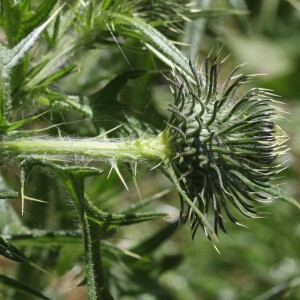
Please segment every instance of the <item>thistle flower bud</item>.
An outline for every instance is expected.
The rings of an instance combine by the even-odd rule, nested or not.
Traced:
[[[172,166],[182,189],[191,202],[186,203],[181,195],[181,219],[184,224],[190,218],[193,238],[200,225],[210,238],[206,225],[195,211],[195,205],[208,221],[212,213],[214,220],[214,231],[217,235],[219,227],[226,233],[223,214],[231,221],[238,224],[234,209],[248,217],[256,217],[255,202],[264,202],[268,196],[265,191],[269,186],[269,178],[279,172],[280,166],[275,160],[287,150],[284,144],[286,136],[274,122],[278,118],[275,97],[268,89],[252,88],[240,96],[239,91],[240,87],[255,75],[235,75],[241,66],[236,67],[222,85],[218,85],[218,77],[222,63],[216,58],[210,66],[208,58],[205,62],[204,73],[200,73],[191,65],[194,83],[189,82],[178,70],[173,72],[173,91],[175,98],[175,105],[170,105],[168,110],[172,112],[167,131],[172,157]]]

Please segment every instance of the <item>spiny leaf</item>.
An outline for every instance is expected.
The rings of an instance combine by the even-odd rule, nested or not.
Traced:
[[[121,24],[127,25],[131,27],[131,31],[133,29],[139,34],[141,39],[145,42],[147,47],[157,56],[164,62],[172,68],[176,67],[181,70],[184,75],[188,78],[193,81],[193,75],[190,69],[188,59],[184,56],[182,52],[177,49],[167,38],[154,28],[150,25],[145,22],[141,19],[133,17],[129,17],[121,14],[107,12],[107,15],[116,25]]]
[[[0,274],[0,283],[8,287],[10,287],[14,289],[34,297],[36,297],[40,299],[50,300],[51,299],[47,297],[42,294],[31,287],[22,283],[21,282],[11,278],[4,275]]]
[[[34,44],[40,36],[41,34],[49,24],[58,14],[62,8],[62,5],[47,21],[40,26],[35,29],[27,36],[22,40],[12,49],[8,49],[5,51],[0,51],[1,56],[0,57],[0,66],[5,68],[10,69],[16,65],[24,56],[28,51]]]
[[[170,214],[153,212],[148,213],[126,214],[109,214],[104,212],[100,210],[91,203],[85,198],[85,213],[88,219],[99,225],[110,229],[114,229],[121,226],[125,226],[150,220],[165,218]],[[89,176],[99,175],[99,169],[92,168],[88,167],[81,169],[81,167],[69,167],[61,166],[49,163],[45,163],[38,160],[33,162],[27,162],[26,165],[39,165],[44,166],[49,168],[58,174],[63,181],[70,194],[74,201],[79,203],[79,194],[83,193],[83,191],[79,191],[79,188],[83,188],[83,183],[77,184],[80,181],[84,179],[84,177]]]
[[[92,26],[93,20],[94,3],[95,2],[91,1],[88,4],[88,5],[85,15],[85,24],[87,28],[90,28]]]
[[[56,164],[53,162],[48,162],[37,159],[30,159],[32,160],[27,160],[23,161],[22,166],[27,168],[31,168],[35,166],[38,166],[46,168],[53,171],[54,173],[59,175],[63,178],[68,178],[68,176],[70,176],[74,178],[79,180],[83,179],[87,177],[96,176],[100,175],[103,171],[100,169],[95,167],[83,166],[68,166]]]
[[[67,244],[71,244],[77,245],[81,243],[81,232],[77,231],[69,231],[63,230],[55,231],[33,230],[29,233],[19,234],[5,235],[4,238],[14,242],[14,244],[21,246],[40,247],[44,248],[47,244],[47,247],[52,247],[63,246]],[[102,240],[101,245],[103,249],[123,256],[125,255],[136,259],[140,259],[139,255],[133,252],[116,246]]]
[[[42,33],[48,25],[56,16],[62,8],[62,5],[45,23],[35,29],[27,36],[22,40],[12,49],[8,49],[3,46],[0,47],[0,64],[2,89],[2,93],[0,96],[0,122],[4,119],[11,108],[11,77],[13,68],[23,59],[26,54],[38,39]]]
[[[23,246],[46,247],[44,246],[51,247],[62,246],[65,244],[79,244],[81,241],[81,233],[78,231],[69,231],[63,230],[55,231],[35,230],[31,230],[30,233],[16,234],[7,235],[3,236],[6,240],[13,241],[15,245]]]
[[[110,229],[115,228],[122,226],[126,226],[134,224],[143,222],[157,219],[168,218],[169,214],[165,213],[155,212],[147,212],[147,213],[125,214],[102,214],[100,219],[99,217],[98,219],[98,215],[93,215],[89,213],[88,218],[95,223],[103,227],[109,227]]]

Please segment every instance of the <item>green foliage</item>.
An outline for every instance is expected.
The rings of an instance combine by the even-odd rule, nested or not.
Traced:
[[[300,40],[298,27],[299,8],[295,1],[278,2],[271,9],[266,0],[259,4],[252,1],[225,1],[218,5],[212,1],[140,0],[62,1],[0,0],[0,143],[1,159],[0,198],[0,268],[0,297],[4,299],[76,299],[76,294],[85,291],[81,298],[98,299],[278,299],[289,293],[290,299],[296,299],[299,292],[299,254],[295,245],[299,244],[299,202],[289,194],[298,195],[298,131],[283,119],[275,126],[275,106],[280,106],[273,93],[266,89],[249,88],[249,92],[240,91],[245,83],[272,88],[285,99],[293,96],[294,103],[287,101],[288,105],[298,107],[298,75],[299,53],[291,41]],[[234,78],[235,66],[249,58],[255,57],[248,65],[252,73],[265,73],[265,68],[272,73],[266,78],[241,74]],[[277,160],[286,150],[284,134],[282,128],[297,137],[291,141],[293,166]],[[225,224],[231,236],[223,235],[219,244],[218,227],[224,230],[225,215],[236,224],[252,225],[248,230]],[[234,54],[223,67],[234,69],[227,79],[219,73],[222,59],[229,51]],[[222,252],[220,256],[201,234],[194,236],[199,225]],[[275,205],[261,207],[254,205],[259,199],[272,201]],[[265,210],[273,214],[262,220],[248,221],[245,217],[261,218]],[[209,58],[201,69],[200,62],[218,52],[209,69]],[[285,167],[282,177],[268,183],[269,179]],[[171,182],[179,194],[182,210],[178,210],[178,196],[172,192]],[[190,218],[192,235],[187,227],[176,230]],[[220,48],[220,40],[224,50],[210,52],[213,47]],[[188,59],[199,55],[199,63]],[[272,56],[278,61],[269,63]],[[233,215],[240,214],[239,222]],[[192,245],[191,236],[196,238]]]
[[[1,3],[1,9],[0,22],[1,26],[4,30],[6,35],[9,48],[11,48],[15,46],[24,38],[37,27],[43,23],[48,18],[49,14],[57,2],[57,0],[44,1],[36,8],[34,12],[30,10],[30,4],[31,0],[16,2],[9,0],[3,0]]]

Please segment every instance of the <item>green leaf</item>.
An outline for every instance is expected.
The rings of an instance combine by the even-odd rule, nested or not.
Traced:
[[[103,228],[107,228],[109,230],[117,228],[121,226],[126,226],[151,220],[166,218],[170,215],[166,213],[153,212],[130,214],[111,214],[101,211],[86,199],[85,200],[85,214],[89,220]],[[87,167],[66,167],[39,161],[35,161],[26,163],[30,165],[38,164],[42,166],[48,167],[58,174],[64,183],[72,198],[75,203],[80,203],[79,195],[83,193],[82,189],[84,186],[82,181],[85,177],[99,175],[99,169]]]
[[[63,230],[55,231],[35,230],[31,230],[31,233],[15,234],[7,235],[3,236],[6,240],[13,241],[16,245],[20,246],[41,247],[45,247],[46,244],[48,248],[49,247],[53,247],[62,246],[66,244],[81,244],[81,233],[78,231],[69,231]]]
[[[49,0],[45,1],[42,1],[40,5],[37,7],[33,13],[29,11],[29,8],[27,14],[22,16],[23,18],[18,22],[20,23],[19,27],[19,31],[17,37],[17,41],[19,41],[32,31],[35,28],[44,22],[48,17],[51,11],[58,1],[59,0]],[[16,5],[17,9],[19,5],[20,10],[24,11],[24,7],[25,8],[23,3],[26,3],[26,1],[22,1],[24,2],[20,2]]]
[[[0,255],[1,255],[9,259],[19,262],[27,262],[28,260],[28,258],[18,249],[14,246],[8,242],[1,236],[0,237]]]
[[[217,17],[229,15],[248,15],[249,13],[250,12],[246,9],[237,9],[219,8],[207,8],[203,9],[195,9],[191,11],[187,11],[186,16],[189,18],[193,19],[203,17]]]
[[[90,1],[87,8],[85,15],[85,24],[88,29],[91,28],[93,21],[94,2],[92,1]]]
[[[0,274],[0,283],[8,287],[10,287],[21,292],[23,292],[31,296],[38,297],[36,298],[49,300],[51,299],[47,297],[42,294],[29,286],[26,285],[22,283],[21,282],[11,278],[4,275]]]
[[[85,96],[81,96],[65,95],[49,89],[46,89],[44,94],[41,94],[39,98],[38,99],[38,103],[43,106],[46,104],[46,105],[50,105],[52,110],[55,111],[59,112],[64,111],[68,111],[72,110],[77,112],[88,118],[92,118],[92,112],[91,107],[87,104],[89,99]]]
[[[143,222],[153,220],[159,219],[166,218],[170,217],[170,215],[166,213],[154,212],[141,213],[131,214],[102,214],[100,219],[98,215],[92,214],[89,211],[88,215],[88,219],[89,219],[95,223],[103,227],[106,227],[110,229],[114,229],[119,227],[122,226],[126,226]]]
[[[12,94],[11,85],[11,80],[13,68],[17,66],[18,62],[19,64],[31,48],[51,21],[55,18],[62,8],[62,5],[47,21],[40,26],[35,29],[27,36],[22,40],[12,49],[8,49],[1,45],[0,48],[0,64],[1,76],[2,92],[0,95],[0,121],[2,122],[11,108],[11,92]]]
[[[119,75],[110,81],[99,91],[89,97],[90,106],[92,110],[93,117],[92,119],[96,129],[99,134],[102,130],[106,132],[116,126],[122,125],[126,127],[119,130],[131,132],[131,126],[128,125],[127,118],[128,111],[129,109],[127,105],[119,101],[118,97],[120,93],[127,83],[129,79],[133,79],[139,77],[144,73],[141,71],[130,71]],[[105,122],[106,119],[109,119],[109,122]],[[132,126],[132,129],[135,130],[134,126]]]
[[[40,36],[41,34],[49,24],[58,14],[62,8],[61,6],[47,21],[40,26],[35,29],[28,35],[17,44],[14,48],[10,49],[5,49],[3,45],[1,48],[0,55],[0,67],[8,69],[10,69],[17,65],[17,64],[34,44]]]
[[[0,18],[0,23],[4,30],[5,31],[9,47],[13,47],[17,42],[16,41],[16,37],[18,33],[19,26],[19,22],[21,13],[16,7],[14,1],[10,0],[1,0],[0,5],[1,5]]]
[[[32,159],[32,160],[24,162],[23,165],[26,167],[32,167],[37,165],[43,167],[49,168],[51,170],[56,174],[60,175],[63,179],[67,179],[69,176],[76,180],[80,180],[86,178],[86,177],[97,176],[102,174],[103,170],[100,169],[95,167],[83,166],[66,166],[60,165],[53,163],[49,163],[37,159],[37,160]]]
[[[12,48],[17,44],[27,35],[37,27],[43,23],[46,19],[56,3],[59,1],[55,0],[42,1],[41,3],[34,12],[30,11],[30,0],[21,1],[17,2],[8,0],[1,0],[1,15],[0,23],[4,29],[8,40],[9,47]]]
[[[55,21],[53,28],[53,32],[49,46],[49,49],[54,48],[55,44],[56,45],[59,34],[60,24],[60,19],[61,19],[60,15],[58,15]]]
[[[95,176],[101,175],[103,172],[103,170],[94,167],[78,166],[72,166],[68,167],[63,167],[60,169],[65,170],[69,173],[71,173],[73,178],[78,179]]]
[[[169,66],[172,68],[176,68],[180,70],[184,75],[192,81],[193,75],[190,68],[188,59],[184,56],[182,52],[175,47],[166,37],[150,25],[145,22],[141,19],[133,17],[129,17],[121,14],[107,12],[107,16],[117,25],[121,24],[123,25],[127,25],[130,27],[131,31],[134,30],[146,44],[149,50]]]
[[[45,114],[47,112],[44,112],[38,115],[34,116],[33,116],[17,121],[13,123],[8,124],[5,122],[1,122],[0,125],[0,134],[6,134],[23,126],[35,120]]]
[[[77,65],[76,64],[72,64],[68,66],[53,73],[48,77],[39,82],[35,87],[35,88],[39,88],[43,87],[48,86],[54,82],[57,81],[62,78],[65,77],[73,72]]]
[[[27,80],[29,80],[34,77],[46,66],[49,61],[49,59],[46,59],[42,60],[35,65],[30,69],[26,75],[27,75]]]
[[[247,178],[241,174],[239,174],[240,178],[251,187],[253,187],[254,190],[258,190],[266,193],[267,194],[272,196],[281,201],[283,201],[293,205],[300,209],[300,203],[295,199],[291,196],[288,195],[277,186],[275,185],[270,186],[272,187],[266,188],[261,186],[254,183]]]
[[[300,204],[296,199],[291,196],[288,195],[277,186],[273,185],[269,188],[267,188],[259,187],[260,190],[265,192],[270,195],[274,196],[278,200],[286,202],[295,206],[300,210]]]

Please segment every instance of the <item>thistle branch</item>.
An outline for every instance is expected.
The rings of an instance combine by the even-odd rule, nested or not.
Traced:
[[[218,77],[222,64],[216,56],[211,66],[207,58],[202,74],[190,63],[190,72],[194,78],[190,82],[180,70],[173,71],[172,89],[175,99],[174,104],[169,106],[171,116],[164,131],[157,136],[146,136],[136,139],[115,139],[85,138],[81,139],[63,138],[34,138],[4,139],[0,140],[0,150],[6,159],[18,158],[24,160],[29,159],[50,160],[79,163],[91,160],[107,161],[117,170],[118,161],[134,162],[143,161],[158,163],[174,184],[180,196],[181,202],[181,220],[183,224],[190,219],[193,237],[200,226],[209,239],[217,240],[218,228],[225,232],[224,215],[233,223],[240,224],[231,209],[251,218],[256,216],[255,203],[264,203],[268,196],[269,178],[280,171],[281,167],[277,162],[277,158],[286,152],[285,135],[276,124],[277,114],[275,96],[268,90],[256,88],[249,89],[242,97],[236,97],[240,86],[249,81],[254,75],[236,75],[239,67],[234,69],[222,86],[218,87]],[[214,220],[214,228],[212,229],[208,219],[212,212]]]

